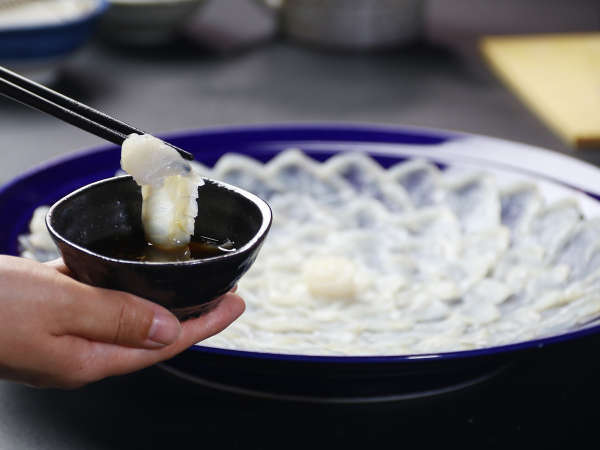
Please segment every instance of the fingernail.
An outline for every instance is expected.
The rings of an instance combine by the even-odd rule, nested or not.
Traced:
[[[181,331],[181,326],[178,320],[171,314],[162,310],[155,312],[154,318],[148,334],[148,340],[153,344],[163,346],[174,343],[178,338]]]

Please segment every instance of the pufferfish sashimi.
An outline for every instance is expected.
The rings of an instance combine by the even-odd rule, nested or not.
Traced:
[[[121,154],[121,166],[141,186],[142,198],[142,221],[146,237],[150,243],[164,249],[172,249],[187,246],[194,232],[195,219],[198,213],[197,201],[198,189],[203,183],[202,179],[181,156],[176,150],[159,139],[149,135],[132,134],[123,142]]]

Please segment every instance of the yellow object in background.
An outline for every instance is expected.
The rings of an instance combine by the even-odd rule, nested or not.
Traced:
[[[485,37],[481,42],[481,49],[488,61],[496,72],[534,112],[571,145],[578,148],[600,148],[600,33],[579,33],[571,34]]]

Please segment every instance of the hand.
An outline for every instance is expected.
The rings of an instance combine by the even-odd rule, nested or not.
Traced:
[[[68,270],[60,260],[44,264],[21,258],[0,255],[0,377],[40,387],[75,388],[106,377],[135,371],[172,357],[190,346],[223,330],[244,311],[244,301],[232,292],[225,294],[216,308],[199,318],[180,323],[169,311],[159,305],[127,293],[93,287],[79,282],[68,276]]]

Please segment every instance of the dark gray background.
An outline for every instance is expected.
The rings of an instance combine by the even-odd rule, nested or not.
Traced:
[[[555,14],[504,16],[495,4],[460,0],[443,10],[442,0],[437,0],[428,21],[429,40],[391,52],[365,55],[336,53],[294,45],[278,40],[227,54],[183,43],[164,49],[136,52],[112,48],[95,41],[68,64],[56,88],[152,133],[218,125],[294,121],[345,121],[427,126],[485,134],[524,142],[598,161],[595,151],[574,153],[557,138],[490,74],[479,58],[473,35],[480,31],[483,23],[464,14],[475,9],[491,31],[530,29],[542,30],[598,27],[597,17],[590,13],[592,1],[546,2]],[[418,445],[474,444],[481,448],[576,445],[584,442],[596,429],[597,413],[585,407],[600,401],[598,350],[598,338],[531,354],[505,374],[476,388],[433,399],[377,406],[347,407],[315,406],[253,400],[206,391],[171,378],[154,368],[135,374],[104,381],[74,392],[33,389],[0,381],[0,449],[208,448],[262,448],[266,446],[357,446],[368,442],[399,446],[416,441]],[[44,160],[60,154],[103,143],[98,139],[36,112],[0,99],[1,183]],[[532,3],[509,1],[513,8],[533,8]],[[564,9],[567,2],[577,8]]]
[[[219,0],[210,3],[195,16],[190,33],[199,45],[179,45],[161,50],[131,51],[95,45],[86,48],[68,63],[56,88],[152,133],[219,125],[299,121],[353,121],[436,127],[502,137],[565,152],[571,151],[497,81],[480,62],[475,37],[482,32],[494,33],[587,30],[600,28],[600,12],[596,0],[502,0],[432,0],[427,5],[424,32],[429,43],[381,54],[339,54],[317,49],[270,42],[267,38],[273,29],[272,18],[267,17],[249,0]],[[0,135],[3,151],[0,167],[0,183],[36,164],[51,157],[102,143],[99,139],[36,112],[0,99]],[[577,156],[596,160],[594,153],[580,152]],[[248,46],[247,40],[259,43]]]
[[[474,44],[470,42],[457,48],[420,44],[399,51],[367,55],[357,54],[342,54],[281,43],[275,43],[232,54],[208,54],[196,47],[182,47],[136,53],[95,45],[84,50],[67,67],[57,86],[62,91],[152,133],[229,124],[263,123],[289,121],[345,121],[427,126],[491,135],[565,151],[569,150],[479,63]],[[4,150],[0,179],[5,180],[52,156],[103,143],[98,138],[37,112],[0,99],[0,134]]]

